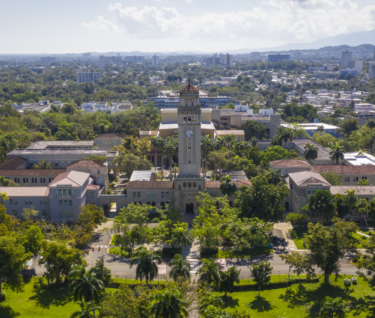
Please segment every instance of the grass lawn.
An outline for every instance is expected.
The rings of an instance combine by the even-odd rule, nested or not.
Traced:
[[[273,283],[280,282],[284,282],[288,279],[288,275],[271,275],[271,282]],[[238,285],[242,285],[255,284],[255,282],[251,279],[241,279],[239,284]],[[299,276],[291,274],[290,277],[291,279],[296,278],[305,279],[306,277],[306,275],[301,275]],[[238,284],[234,284],[236,285]]]
[[[263,290],[259,297],[257,291],[238,292],[228,293],[227,297],[223,296],[223,293],[215,293],[221,295],[225,305],[225,309],[231,312],[237,310],[241,311],[245,310],[251,317],[272,318],[282,317],[293,318],[318,317],[319,310],[327,296],[334,297],[342,297],[344,301],[350,302],[351,306],[346,317],[375,317],[375,293],[362,278],[358,278],[358,285],[352,285],[345,289],[343,281],[344,277],[339,278],[336,283],[333,276],[331,276],[331,285],[326,286],[320,282],[308,284],[295,284],[286,288]]]
[[[262,255],[269,254],[273,252],[273,249],[268,247],[260,246],[256,246],[256,247],[249,249],[243,249],[242,251],[234,250],[221,250],[211,253],[205,253],[204,250],[201,254],[201,258],[233,258],[250,258]]]
[[[299,249],[305,249],[308,247],[304,247],[303,244],[304,240],[303,239],[304,234],[308,232],[307,228],[296,228],[293,230],[296,235],[294,239],[293,237],[293,240],[298,250]],[[367,238],[358,234],[359,233],[354,233],[352,236],[358,240],[358,242],[356,246],[358,248],[363,248],[362,243],[365,240],[367,240]],[[290,232],[292,231],[291,229]]]

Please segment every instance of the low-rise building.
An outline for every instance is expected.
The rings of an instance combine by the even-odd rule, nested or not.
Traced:
[[[289,173],[292,173],[306,171],[310,171],[311,169],[311,165],[305,161],[296,159],[280,159],[282,160],[278,160],[269,162],[269,168],[273,170],[278,172],[283,176],[285,177],[289,175]]]
[[[371,185],[375,185],[375,165],[371,165],[367,164],[367,165],[356,166],[350,165],[315,165],[311,167],[311,171],[321,174],[324,173],[333,172],[341,177],[343,185],[357,185],[360,181],[364,180],[368,180]]]
[[[315,133],[317,133],[321,127],[323,130],[323,132],[331,135],[336,138],[340,138],[341,136],[338,126],[322,123],[301,123],[303,124],[298,124],[298,127],[302,129],[311,137],[313,137]],[[290,124],[281,124],[280,126],[284,128],[291,128],[294,126]]]
[[[99,149],[111,149],[115,146],[119,146],[124,138],[124,135],[117,134],[113,133],[109,133],[105,134],[97,135],[95,138],[95,146]]]

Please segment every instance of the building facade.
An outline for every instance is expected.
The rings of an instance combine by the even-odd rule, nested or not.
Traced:
[[[90,82],[96,83],[97,80],[101,78],[101,73],[99,72],[78,72],[77,75],[77,83]]]

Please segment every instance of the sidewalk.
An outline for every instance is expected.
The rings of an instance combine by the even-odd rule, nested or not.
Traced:
[[[285,222],[281,223],[275,223],[273,227],[275,229],[281,230],[284,236],[284,237],[288,244],[289,249],[295,251],[297,250],[297,248],[290,234],[289,230],[292,229],[293,229],[293,227],[290,222]]]

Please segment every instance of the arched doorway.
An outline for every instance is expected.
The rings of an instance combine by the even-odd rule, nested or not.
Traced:
[[[194,207],[193,203],[187,203],[186,206],[186,213],[189,214],[193,214],[194,212]]]
[[[285,202],[285,211],[288,212],[289,210],[289,202]]]

